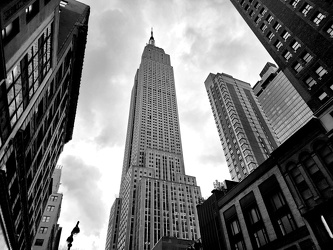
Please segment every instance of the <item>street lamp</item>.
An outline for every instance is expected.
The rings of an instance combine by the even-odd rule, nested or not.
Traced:
[[[79,233],[80,231],[79,226],[78,228],[79,222],[79,220],[76,225],[73,229],[70,236],[67,238],[68,248],[68,250],[70,250],[70,249],[72,245],[73,239],[74,241],[73,236]]]

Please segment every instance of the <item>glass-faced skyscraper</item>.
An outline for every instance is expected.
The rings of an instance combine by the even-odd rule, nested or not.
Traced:
[[[304,125],[313,117],[313,113],[287,78],[284,73],[273,64],[267,63],[261,74],[261,80],[257,82],[253,89],[263,110],[265,113],[273,129],[277,136],[280,143],[282,143],[288,139],[292,135]]]
[[[217,128],[231,177],[233,181],[241,181],[264,161],[277,146],[278,141],[259,105],[251,87],[249,83],[236,79],[231,76],[224,73],[220,74],[211,74],[206,79],[205,84]]]
[[[108,234],[116,235],[117,243],[113,245],[112,237],[105,249],[147,250],[152,248],[162,236],[172,236],[184,239],[195,239],[200,238],[198,220],[195,206],[201,196],[200,188],[196,184],[195,177],[185,175],[177,106],[173,69],[170,62],[170,56],[166,54],[164,50],[155,46],[155,41],[152,34],[148,43],[144,49],[140,66],[136,73],[132,92],[123,166],[120,191],[121,210],[113,209],[114,213],[119,213],[118,219],[116,214],[109,215],[115,218],[109,226]]]

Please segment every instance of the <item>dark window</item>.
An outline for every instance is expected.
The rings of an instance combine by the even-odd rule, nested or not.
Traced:
[[[46,5],[52,0],[44,0],[44,5]]]
[[[321,193],[322,195],[329,187],[329,186],[325,177],[322,172],[319,168],[315,161],[313,159],[311,155],[307,153],[303,153],[301,157],[301,161],[304,168],[308,173],[313,182],[317,188]]]
[[[227,229],[230,241],[231,248],[234,250],[245,250],[246,248],[244,241],[244,240],[239,222],[237,215],[236,210],[234,206],[233,206],[223,213],[225,214],[224,215],[226,222]]]
[[[252,192],[250,193],[240,200],[241,208],[242,206],[243,213],[248,230],[253,248],[257,249],[267,244],[269,241],[265,227],[260,213],[253,193]]]
[[[300,195],[304,202],[308,205],[309,199],[313,196],[306,181],[305,180],[299,168],[294,164],[290,164],[288,168],[288,171],[291,178],[295,187],[298,191]]]
[[[288,205],[277,181],[274,175],[260,185],[259,188],[261,192],[268,212],[272,222],[274,228],[278,237],[284,236],[284,235],[288,234],[296,229],[296,225],[293,218]]]
[[[47,227],[40,227],[39,231],[37,232],[40,234],[46,234],[48,229]]]
[[[14,37],[19,33],[19,17],[17,17],[14,21],[9,24],[4,28],[3,28],[1,32],[2,38],[4,42],[4,44],[6,44]]]
[[[30,22],[34,16],[36,16],[39,11],[39,0],[36,0],[36,1],[27,7],[25,11],[26,13],[26,22]]]
[[[44,239],[36,239],[35,244],[37,246],[42,246],[44,241]]]
[[[318,143],[314,148],[318,155],[319,155],[320,159],[328,170],[330,171],[333,176],[333,152],[331,148],[323,143]],[[333,117],[333,112],[330,112],[331,116]]]

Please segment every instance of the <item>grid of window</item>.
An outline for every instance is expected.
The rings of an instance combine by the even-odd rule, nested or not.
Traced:
[[[37,89],[44,79],[51,67],[51,49],[52,23],[45,30],[38,40],[37,39],[29,49],[27,54],[21,59],[20,63],[15,65],[11,71],[7,75],[6,83],[7,97],[11,127],[12,129],[22,114],[25,107],[23,103],[23,89],[28,89],[29,95],[29,99],[31,99],[33,95],[37,90]]]
[[[48,227],[40,227],[39,231],[37,232],[40,234],[46,234],[48,230]]]
[[[42,222],[49,222],[50,220],[50,216],[43,216],[42,218]]]
[[[301,12],[304,16],[308,16],[307,15],[309,12],[313,7],[310,5],[306,3],[301,10]]]
[[[48,204],[47,209],[46,211],[50,211],[50,212],[54,211],[55,207],[56,206],[50,205],[49,206]]]
[[[318,11],[316,15],[312,20],[315,25],[319,26],[319,25],[326,16],[323,14],[319,12]]]
[[[315,71],[315,72],[318,76],[320,79],[326,74],[329,72],[322,66],[319,66]]]

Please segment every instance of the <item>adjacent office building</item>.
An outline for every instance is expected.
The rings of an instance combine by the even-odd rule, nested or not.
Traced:
[[[298,93],[282,71],[277,68],[274,64],[268,63],[266,65],[260,74],[261,80],[257,82],[253,89],[256,96],[280,143],[282,143],[290,137],[295,132],[309,121],[314,114]]]
[[[333,76],[333,58],[328,55],[333,55],[333,6],[332,1],[283,0],[231,0],[238,11],[280,68],[303,99],[317,116],[329,116],[329,113],[332,109],[333,86],[332,82]]]
[[[169,236],[187,240],[198,239],[200,236],[197,213],[195,207],[201,195],[200,189],[196,184],[196,178],[186,175],[184,165],[180,133],[174,77],[169,55],[165,53],[163,49],[156,46],[154,38],[152,34],[143,52],[140,66],[135,75],[132,92],[125,150],[120,192],[121,208],[117,235],[118,239],[116,250],[150,250],[164,236]],[[110,224],[108,234],[113,232],[112,228],[117,228]],[[107,239],[114,237],[108,235]]]
[[[86,41],[89,12],[89,7],[73,0],[64,1],[54,0],[5,0],[0,2],[0,26],[1,30],[0,45],[0,186],[0,226],[1,232],[0,245],[5,249],[30,249],[35,245],[45,244],[33,239],[37,232],[52,191],[52,175],[61,152],[65,143],[71,140],[72,136],[79,90]]]
[[[278,146],[278,141],[258,103],[257,100],[249,83],[236,79],[231,76],[224,73],[220,74],[211,74],[206,79],[205,84],[214,117],[231,177],[232,181],[241,181],[256,168],[269,157],[270,153]]]
[[[117,249],[118,233],[119,222],[121,205],[121,199],[117,198],[116,199],[113,204],[110,211],[108,227],[106,242],[105,250],[108,250]]]
[[[62,166],[57,166],[54,171],[52,177],[52,193],[48,201],[45,209],[34,240],[35,243],[32,249],[35,250],[45,250],[54,249],[54,250],[58,249],[62,228],[57,224],[60,214],[63,195],[62,193],[59,193],[60,182],[61,176]]]
[[[269,158],[244,180],[231,189],[226,188],[224,192],[214,191],[212,196],[203,203],[197,206],[202,240],[204,249],[283,249],[293,250],[299,249],[303,250],[314,249],[330,249],[333,242],[333,195],[332,191],[333,185],[333,151],[331,134],[325,128],[317,118],[313,118],[276,149]]]

